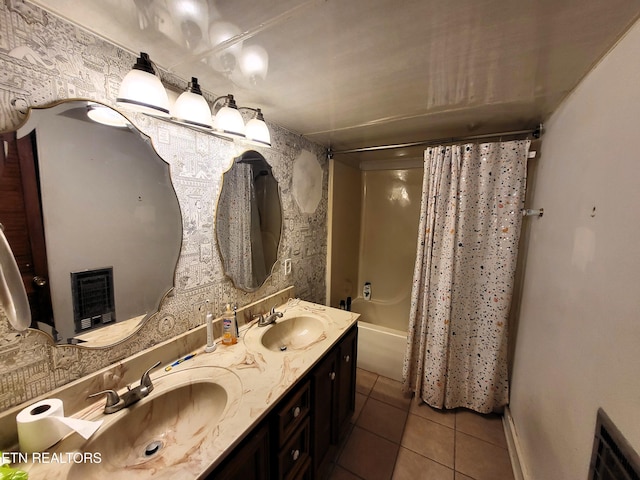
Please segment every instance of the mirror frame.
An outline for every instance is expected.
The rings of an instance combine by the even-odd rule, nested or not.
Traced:
[[[50,333],[40,329],[28,328],[47,336],[53,345],[64,347],[77,347],[85,349],[103,349],[119,345],[129,340],[145,325],[158,316],[168,298],[173,296],[176,285],[177,268],[182,252],[184,241],[184,221],[183,212],[171,173],[172,165],[163,158],[158,151],[151,137],[138,128],[127,113],[99,100],[75,97],[61,99],[42,105],[31,105],[23,112],[24,118],[12,129],[1,133],[16,133],[28,123],[34,111],[51,109],[63,104],[75,102],[95,103],[115,111],[125,118],[129,124],[128,128],[139,137],[166,166],[170,185],[176,201],[180,215],[180,224],[181,230],[177,257],[173,266],[172,285],[162,295],[154,311],[147,313],[144,318],[137,323],[135,327],[122,336],[108,343],[91,344],[90,342],[70,343],[56,342]],[[112,329],[118,325],[118,322],[89,331],[96,332]]]
[[[234,157],[228,169],[223,172],[221,186],[216,204],[215,233],[215,242],[220,260],[223,268],[224,276],[230,280],[234,288],[248,293],[252,293],[257,291],[265,285],[274,274],[275,269],[277,267],[280,256],[280,248],[282,244],[282,240],[284,233],[284,213],[281,189],[280,184],[273,174],[273,167],[261,153],[255,150],[249,149],[242,152],[239,156]],[[250,152],[258,154],[269,167],[271,175],[276,182],[280,214],[281,218],[278,243],[276,251],[276,259],[268,270],[268,274],[260,285],[252,288],[248,288],[244,286],[238,285],[236,279],[229,275],[223,255],[220,246],[220,235],[218,229],[218,223],[217,219],[218,215],[220,202],[224,188],[224,178],[234,167],[237,161]]]

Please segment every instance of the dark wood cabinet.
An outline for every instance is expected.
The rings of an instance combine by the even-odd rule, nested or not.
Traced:
[[[308,379],[299,383],[289,395],[278,404],[273,414],[273,432],[276,444],[281,447],[284,443],[308,416],[310,408],[310,383]]]
[[[345,435],[349,422],[353,415],[355,408],[356,371],[357,343],[357,329],[353,328],[345,337],[338,346],[337,360],[337,374],[338,390],[336,394],[337,400],[337,423],[336,428],[338,437],[337,442]]]
[[[277,455],[277,461],[274,466],[273,478],[288,480],[301,478],[301,472],[308,469],[311,457],[310,438],[310,424],[309,415],[311,403],[310,398],[310,381],[305,378],[299,382],[289,394],[280,402],[271,415],[272,429],[272,437],[276,446],[274,455]]]
[[[262,424],[247,435],[245,439],[206,480],[264,480],[268,479],[289,480],[308,480],[325,478],[339,444],[346,432],[355,407],[355,384],[357,345],[357,327],[355,324],[342,338],[315,366],[310,373],[298,381],[285,398],[280,401]]]
[[[268,480],[271,478],[270,467],[271,464],[270,459],[271,455],[269,437],[269,427],[268,422],[264,422],[262,425],[254,429],[236,449],[223,462],[214,472],[206,477],[206,480]]]
[[[313,426],[312,433],[312,463],[314,472],[319,472],[322,466],[327,464],[334,453],[336,441],[335,434],[336,430],[336,420],[334,414],[336,410],[336,358],[335,351],[331,351],[316,367],[311,374],[312,384],[312,420]]]
[[[313,424],[312,439],[312,459],[315,478],[324,478],[337,449],[339,443],[346,432],[355,408],[355,383],[357,348],[357,328],[355,325],[312,371],[312,411]]]
[[[288,480],[299,478],[299,474],[309,462],[311,450],[310,447],[310,426],[309,419],[308,416],[302,424],[281,448],[278,454],[278,469],[274,478]]]

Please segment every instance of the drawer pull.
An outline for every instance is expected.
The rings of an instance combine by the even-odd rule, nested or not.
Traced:
[[[292,409],[292,414],[294,418],[296,418],[300,415],[301,411],[300,407],[298,406],[296,406],[296,407]]]
[[[350,355],[346,355],[344,358],[345,362],[348,363],[350,362]]]
[[[335,380],[335,376],[336,376],[335,372],[331,372],[329,375],[329,376],[332,381]]]
[[[297,461],[300,455],[300,450],[296,449],[297,450],[292,450],[291,455],[293,461]]]

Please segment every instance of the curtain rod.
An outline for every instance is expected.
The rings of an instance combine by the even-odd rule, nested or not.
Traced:
[[[531,135],[535,138],[540,138],[543,132],[543,124],[541,123],[534,129],[520,130],[476,135],[460,137],[450,137],[438,139],[398,144],[393,144],[365,147],[335,151],[329,150],[328,155],[356,153],[374,151],[421,146],[435,145],[445,143],[455,143],[463,141],[485,139],[505,136],[524,135],[524,134]]]

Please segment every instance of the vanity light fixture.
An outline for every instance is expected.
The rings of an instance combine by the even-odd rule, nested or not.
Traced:
[[[168,95],[161,82],[147,53],[141,52],[141,53],[132,69],[124,78],[120,86],[116,104],[120,107],[135,111],[141,112],[164,117],[170,116],[169,103]]]
[[[220,100],[225,99],[225,102],[215,115],[213,121],[213,128],[217,134],[230,138],[246,138],[244,121],[239,111],[234,98],[230,93],[228,95],[216,98],[213,103],[215,109],[215,104]]]
[[[192,77],[186,90],[179,96],[174,105],[172,115],[176,121],[207,129],[212,129],[212,113],[207,102],[204,98],[196,77]]]
[[[260,108],[240,107],[240,110],[245,109],[255,112],[254,116],[247,122],[245,130],[246,138],[248,142],[258,146],[271,147],[271,139],[269,130],[264,120],[264,117]]]
[[[87,107],[87,116],[92,120],[98,123],[109,126],[121,128],[126,128],[129,124],[128,120],[122,115],[120,113],[105,105],[93,102],[88,102]]]

